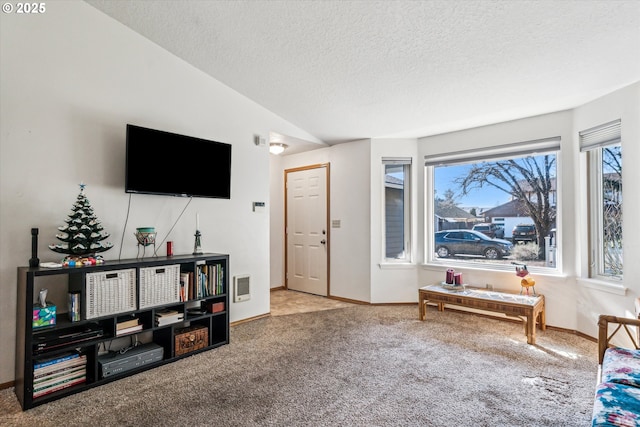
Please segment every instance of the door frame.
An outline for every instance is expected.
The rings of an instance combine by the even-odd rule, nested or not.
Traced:
[[[327,261],[326,265],[327,297],[331,297],[330,288],[330,248],[331,240],[329,223],[330,211],[330,162],[322,163],[287,169],[284,170],[284,268],[284,289],[288,289],[289,280],[288,251],[288,233],[287,229],[288,221],[288,193],[287,182],[288,174],[291,173],[314,169],[322,168],[326,169],[326,222],[325,226],[326,230],[326,241]]]

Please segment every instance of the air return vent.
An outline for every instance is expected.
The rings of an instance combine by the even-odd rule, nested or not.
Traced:
[[[238,276],[234,276],[233,297],[233,302],[241,302],[249,300],[251,296],[250,293],[250,275],[240,275]]]

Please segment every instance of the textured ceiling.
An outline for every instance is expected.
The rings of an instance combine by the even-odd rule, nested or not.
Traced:
[[[293,1],[138,1],[87,0],[88,3],[242,94],[327,143],[378,137],[419,137],[572,108],[640,79],[640,1]]]

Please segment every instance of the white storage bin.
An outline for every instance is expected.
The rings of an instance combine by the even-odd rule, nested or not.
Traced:
[[[177,302],[180,302],[180,265],[169,265],[167,266],[161,266],[144,268],[140,268],[139,301],[141,309]]]
[[[86,274],[85,318],[88,319],[116,314],[136,310],[136,269],[125,269],[127,270],[106,271]]]

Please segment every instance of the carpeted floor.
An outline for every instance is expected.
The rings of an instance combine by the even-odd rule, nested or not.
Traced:
[[[419,322],[417,306],[361,306],[264,318],[232,327],[230,345],[206,352],[23,412],[11,390],[0,391],[0,425],[39,426],[176,426],[181,425],[270,426],[589,426],[597,369],[596,344],[571,334],[549,330],[539,333],[536,346],[528,345],[521,324],[452,311],[439,312],[429,307],[426,322]]]

